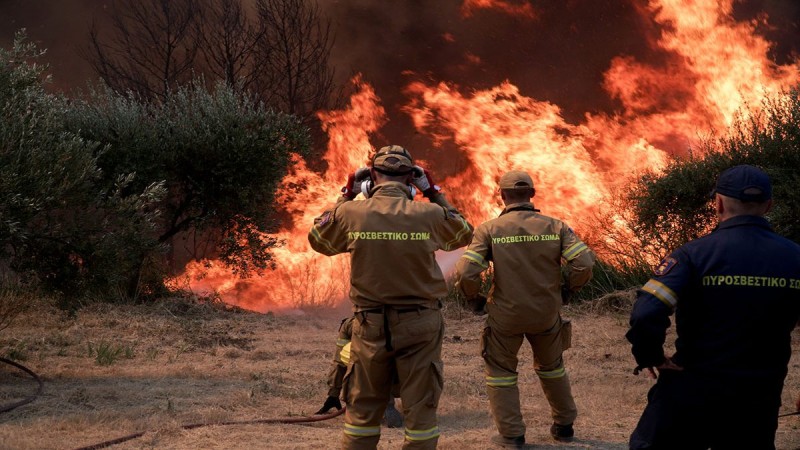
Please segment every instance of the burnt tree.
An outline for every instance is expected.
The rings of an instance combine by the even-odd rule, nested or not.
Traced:
[[[211,0],[202,11],[195,30],[201,58],[198,62],[209,80],[222,80],[229,86],[238,90],[249,91],[260,76],[261,68],[258,63],[259,58],[258,49],[263,47],[266,31],[263,23],[252,20],[245,10],[240,0]]]
[[[89,49],[85,57],[108,86],[118,92],[131,91],[148,98],[166,98],[171,90],[191,80],[199,44],[195,30],[200,17],[201,6],[198,0],[119,0],[112,3],[110,14],[110,37],[104,36],[96,23],[92,24],[89,35]]]
[[[314,120],[316,111],[332,107],[336,100],[336,89],[333,81],[334,71],[329,64],[330,52],[334,40],[330,21],[323,18],[317,3],[304,0],[256,0],[256,14],[266,30],[266,38],[260,41],[259,50],[259,64],[262,69],[258,87],[258,92],[267,104],[280,110],[298,116],[308,123]]]

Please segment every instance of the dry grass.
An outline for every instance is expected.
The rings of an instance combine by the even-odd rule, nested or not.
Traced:
[[[251,313],[204,304],[166,303],[149,307],[96,305],[82,309],[72,319],[55,310],[27,311],[0,335],[0,355],[14,354],[45,380],[44,394],[33,402],[0,416],[0,449],[71,449],[146,430],[145,436],[113,447],[120,449],[322,449],[337,448],[343,418],[307,424],[213,426],[184,431],[180,425],[199,422],[234,421],[309,415],[319,407],[326,393],[325,378],[335,344],[336,330],[346,308],[278,316]],[[574,346],[565,356],[580,414],[576,427],[577,441],[568,445],[557,445],[548,437],[549,411],[532,368],[530,353],[523,352],[520,373],[524,417],[528,425],[529,448],[544,449],[572,448],[625,449],[627,438],[641,411],[651,380],[630,374],[634,365],[624,338],[628,303],[624,294],[619,298],[610,298],[568,309],[574,325]],[[449,307],[444,352],[446,384],[439,411],[442,434],[439,449],[488,449],[488,438],[495,433],[487,407],[481,360],[476,349],[483,320]],[[0,365],[0,406],[22,398],[35,390],[35,383],[10,366]],[[800,447],[800,417],[781,418],[777,443],[780,450]],[[800,391],[800,361],[793,357],[783,402],[789,406]],[[384,429],[379,449],[397,449],[402,445],[402,430]],[[110,365],[98,365],[96,352],[102,342],[109,348],[123,349]],[[800,334],[796,334],[794,345],[800,347]]]

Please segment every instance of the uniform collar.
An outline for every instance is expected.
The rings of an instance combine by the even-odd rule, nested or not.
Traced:
[[[719,223],[715,229],[715,231],[725,229],[741,226],[756,226],[772,230],[772,228],[767,219],[761,216],[747,215],[738,215]]]
[[[529,211],[538,212],[541,211],[535,208],[532,202],[521,202],[519,203],[515,203],[507,205],[500,214],[501,216],[512,211]]]
[[[383,197],[383,196],[390,197],[403,197],[409,199],[411,198],[409,188],[402,183],[394,181],[387,181],[373,187],[370,192],[370,198],[378,196]]]

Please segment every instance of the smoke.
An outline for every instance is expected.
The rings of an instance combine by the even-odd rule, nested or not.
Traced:
[[[334,25],[336,41],[332,56],[340,82],[345,83],[354,72],[362,73],[366,82],[371,83],[387,108],[389,123],[382,133],[387,142],[408,142],[413,127],[399,109],[405,102],[403,87],[414,79],[452,82],[466,89],[487,89],[507,80],[519,87],[522,95],[559,105],[567,121],[578,122],[586,112],[609,112],[620,106],[603,89],[603,76],[613,58],[623,56],[657,66],[665,63],[669,56],[652,44],[660,32],[643,0],[617,0],[538,2],[530,0],[481,1],[457,0],[388,2],[379,0],[328,0],[319,2],[321,9]],[[0,0],[0,45],[7,46],[18,29],[26,27],[29,37],[48,52],[46,60],[51,66],[56,89],[64,91],[82,87],[96,76],[79,52],[87,46],[88,28],[94,19],[102,26],[111,1],[75,0],[67,2],[52,0]],[[735,20],[758,22],[757,31],[773,44],[769,55],[778,65],[795,60],[800,52],[800,4],[794,0],[747,0],[734,3]],[[535,14],[512,13],[523,6]],[[466,4],[473,4],[466,15]]]
[[[68,91],[74,88],[83,88],[89,80],[95,78],[92,68],[80,55],[80,51],[88,46],[88,28],[94,16],[100,16],[110,2],[90,0],[73,0],[69,1],[43,0],[36,1],[22,0],[0,0],[0,46],[5,48],[9,47],[16,32],[24,28],[30,41],[35,42],[40,49],[46,50],[45,62],[49,64],[53,79],[53,88],[62,91]]]
[[[331,56],[340,83],[345,86],[356,72],[362,98],[344,111],[332,111],[321,119],[335,125],[328,131],[346,138],[326,156],[332,163],[323,175],[308,169],[300,160],[296,165],[297,176],[308,181],[309,200],[282,201],[297,228],[284,230],[287,236],[306,234],[312,218],[336,181],[366,158],[367,149],[391,143],[405,145],[450,188],[448,195],[477,223],[491,216],[498,205],[491,201],[498,175],[510,165],[531,167],[545,188],[536,205],[567,219],[596,205],[620,179],[620,174],[660,166],[666,153],[685,153],[695,132],[726,127],[742,102],[758,103],[761,83],[769,84],[768,93],[797,80],[800,45],[800,4],[795,0],[612,0],[547,2],[530,0],[443,0],[439,1],[319,0],[320,9],[331,20],[336,37]],[[30,38],[47,50],[57,90],[80,88],[95,76],[77,51],[87,45],[89,23],[96,19],[101,29],[109,17],[103,12],[113,2],[37,0],[0,0],[0,45],[8,45],[15,30],[26,26]],[[286,240],[300,245],[282,248],[277,258],[285,266],[266,278],[240,282],[222,267],[205,279],[213,290],[229,290],[238,303],[262,311],[296,297],[311,302],[346,287],[348,267],[332,266],[311,254],[302,238]]]

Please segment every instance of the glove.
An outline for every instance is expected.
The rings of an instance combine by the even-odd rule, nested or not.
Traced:
[[[341,403],[338,397],[328,396],[321,409],[315,413],[316,415],[327,414],[330,409],[335,408],[339,410],[343,409]]]
[[[485,309],[484,309],[487,302],[487,298],[482,294],[478,294],[471,298],[466,300],[466,305],[468,309],[477,315],[482,315],[486,314]]]
[[[362,193],[362,183],[370,178],[368,166],[357,169],[354,173],[349,174],[346,184],[341,190],[343,196],[350,200],[354,199],[359,193]]]
[[[562,304],[565,305],[569,304],[571,300],[571,292],[566,284],[563,284],[561,288],[561,294]]]
[[[412,179],[412,183],[424,196],[429,197],[442,189],[434,183],[429,171],[419,166],[414,166],[413,171],[414,175]]]

